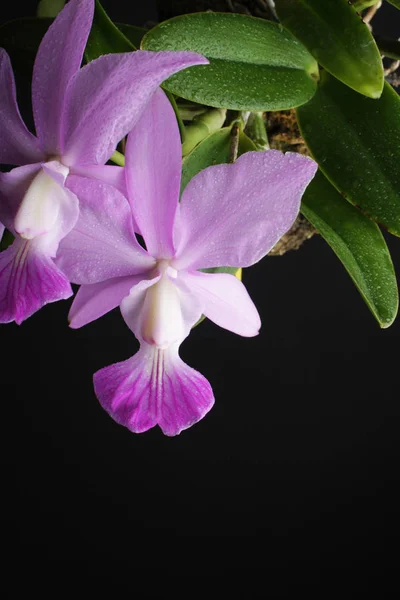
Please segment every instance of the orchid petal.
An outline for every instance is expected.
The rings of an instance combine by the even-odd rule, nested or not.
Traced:
[[[189,334],[192,327],[199,319],[203,311],[203,304],[188,290],[177,286],[174,281],[166,274],[161,274],[154,278],[142,281],[131,289],[129,295],[121,301],[121,312],[125,321],[140,342],[146,342],[161,348],[165,348],[176,342],[181,343]]]
[[[35,240],[25,240],[17,238],[10,247],[0,253],[0,323],[7,323],[15,320],[18,325],[47,303],[69,298],[73,293],[70,284],[64,275],[56,266],[48,255],[42,251]]]
[[[102,369],[94,375],[94,385],[96,394],[102,406],[116,422],[136,433],[144,432],[158,424],[166,435],[173,436],[188,428],[204,417],[214,404],[214,396],[209,382],[199,373],[184,363],[178,355],[179,344],[174,345],[164,351],[143,343],[138,353],[126,361],[118,363]]]
[[[197,273],[181,273],[183,280],[192,291],[202,302],[204,315],[221,327],[239,335],[250,337],[257,335],[261,326],[261,321],[257,310],[242,282],[232,275],[225,273],[217,273],[213,274],[196,272]]]
[[[243,155],[233,164],[212,166],[202,171],[190,181],[183,194],[180,213],[175,225],[175,234],[179,244],[173,266],[178,269],[187,268],[198,269],[222,266],[247,267],[257,262],[268,253],[279,239],[292,225],[299,211],[301,196],[317,170],[317,164],[311,159],[302,155],[269,150],[265,152],[249,152]]]
[[[46,33],[40,45],[36,58],[33,72],[32,87],[32,105],[37,135],[44,150],[49,154],[58,155],[62,154],[62,141],[63,117],[68,85],[72,77],[79,70],[82,60],[84,50],[93,19],[94,4],[93,0],[70,0],[57,17]]]
[[[174,111],[164,92],[159,88],[152,98],[133,131],[128,137],[126,152],[126,179],[128,190],[128,196],[137,225],[144,239],[149,253],[158,258],[170,258],[174,255],[173,236],[173,226],[179,199],[182,160],[181,139]]]
[[[80,198],[80,212],[79,219],[74,229],[61,243],[57,257],[57,264],[67,275],[73,283],[90,284],[118,277],[133,275],[144,272],[154,267],[155,262],[138,243],[133,232],[132,219],[129,203],[117,189],[102,182],[71,175],[68,179],[68,187]]]
[[[71,175],[77,175],[83,177],[94,179],[97,179],[115,187],[120,191],[123,196],[127,197],[127,188],[126,183],[125,170],[123,167],[111,165],[84,165],[76,164],[70,171]],[[133,216],[133,228],[135,232],[140,233],[140,230]],[[67,182],[67,188],[68,186],[68,180]]]
[[[125,170],[123,167],[110,165],[91,165],[77,164],[70,171],[70,175],[76,175],[82,177],[93,179],[96,179],[113,186],[119,190],[126,198],[127,192],[125,176]],[[68,180],[67,182],[67,188],[68,186]]]
[[[7,173],[0,173],[0,220],[6,227],[12,231],[14,230],[14,220],[18,210],[25,195],[34,178],[38,174],[41,169],[41,163],[25,165],[14,169]]]
[[[16,99],[16,90],[14,77],[9,57],[5,50],[0,47],[0,129],[1,133],[0,142],[0,164],[19,165],[38,162],[44,159],[44,155],[40,148],[37,138],[29,132],[24,123],[20,114]]]
[[[84,164],[105,164],[114,151],[118,142],[131,130],[138,120],[152,95],[160,84],[172,74],[193,65],[209,63],[206,59],[199,55],[191,52],[155,52],[138,50],[131,53],[102,56],[83,67],[73,78],[68,88],[66,103],[65,138],[64,164],[71,166],[80,162]]]
[[[69,314],[70,327],[74,329],[79,328],[99,318],[120,305],[123,298],[129,294],[130,290],[143,276],[136,276],[120,277],[89,285],[82,285],[78,291],[72,304]]]

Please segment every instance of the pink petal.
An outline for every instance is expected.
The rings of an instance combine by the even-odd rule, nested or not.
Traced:
[[[126,179],[128,190],[128,198],[131,204],[135,220],[150,254],[159,258],[169,258],[174,255],[173,234],[173,227],[176,211],[178,206],[181,174],[181,142],[176,117],[169,101],[164,92],[159,88],[152,98],[133,131],[128,137],[126,152]]]
[[[74,76],[69,87],[66,101],[65,140],[65,150],[63,154],[63,162],[70,167],[80,162],[86,164],[104,164],[110,158],[118,143],[136,124],[152,95],[160,84],[172,74],[193,65],[206,64],[208,61],[199,55],[191,52],[164,52],[134,51],[136,52],[101,56],[84,67]]]
[[[279,239],[292,225],[299,211],[302,194],[317,170],[317,164],[310,158],[294,153],[283,154],[275,149],[264,152],[250,152],[243,155],[233,164],[212,166],[202,171],[192,179],[184,191],[180,208],[180,218],[176,221],[175,234],[180,243],[173,266],[179,269],[188,268],[196,269],[222,266],[247,267],[257,262],[268,253]]]
[[[74,229],[61,243],[57,257],[57,264],[67,275],[73,283],[90,284],[115,278],[133,275],[146,271],[154,266],[155,262],[138,243],[133,232],[131,210],[128,202],[117,189],[99,181],[71,175],[68,179],[69,189],[76,194],[80,201],[80,212],[79,219]]]
[[[14,219],[22,201],[28,189],[34,178],[39,172],[41,168],[41,163],[25,165],[14,169],[7,173],[0,173],[0,221],[9,229],[13,232]]]
[[[159,424],[165,435],[174,436],[201,420],[214,404],[214,396],[209,382],[199,373],[184,363],[180,358],[178,352],[179,346],[175,345],[167,350],[159,350],[144,343],[137,354],[128,360],[102,369],[94,375],[94,385],[96,394],[102,406],[116,422],[125,426],[135,433],[141,433]]]
[[[46,33],[40,45],[35,61],[32,84],[32,102],[36,131],[42,146],[47,154],[60,155],[62,151],[63,119],[67,88],[72,76],[79,70],[82,60],[84,50],[91,26],[93,16],[94,0],[70,0],[57,17]]]
[[[112,165],[91,165],[77,164],[70,171],[71,175],[79,175],[79,176],[93,179],[97,179],[115,187],[127,198],[127,190],[125,172],[125,168]],[[135,232],[140,233],[139,228],[133,216],[132,218],[133,222],[133,228]],[[67,188],[68,186],[68,180],[67,182]]]
[[[35,136],[30,133],[26,127],[21,117],[16,99],[15,81],[9,57],[5,50],[0,47],[0,129],[1,133],[0,140],[0,164],[21,165],[38,162],[44,159],[44,155]]]
[[[205,316],[221,327],[243,336],[250,337],[257,335],[261,326],[261,321],[258,312],[245,287],[234,275],[223,273],[217,273],[213,274],[196,272],[197,273],[185,273],[181,275],[187,285],[203,304],[203,312]]]
[[[7,323],[15,320],[19,324],[38,310],[45,304],[67,298],[72,295],[72,290],[68,281],[61,271],[57,268],[49,256],[42,251],[34,239],[27,241],[19,238],[14,241],[12,245],[0,254],[0,323]]]
[[[131,276],[127,277],[120,277],[89,285],[82,285],[78,291],[72,304],[69,314],[70,327],[75,329],[83,326],[99,318],[110,311],[119,306],[123,298],[128,295],[131,288],[139,281],[142,276]]]
[[[93,165],[77,164],[70,171],[70,175],[76,175],[87,178],[99,180],[115,187],[125,196],[127,196],[127,192],[125,176],[125,170],[123,167],[110,165]],[[68,186],[68,180],[67,182],[67,188]]]

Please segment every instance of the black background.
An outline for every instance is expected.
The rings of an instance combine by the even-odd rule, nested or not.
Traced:
[[[113,422],[101,408],[92,390],[92,374],[103,366],[129,358],[138,345],[117,310],[78,331],[69,330],[66,319],[70,301],[49,305],[19,327],[14,324],[1,326],[1,366],[2,516],[7,530],[6,547],[25,557],[90,561],[129,560],[137,567],[155,568],[159,561],[177,561],[183,573],[185,561],[200,573],[235,565],[291,569],[295,563],[309,567],[314,581],[323,566],[353,569],[356,564],[364,570],[360,585],[381,574],[378,563],[388,572],[396,565],[392,544],[398,536],[400,433],[399,379],[400,319],[389,330],[380,330],[338,260],[323,240],[316,236],[297,251],[281,257],[268,257],[244,273],[244,282],[264,322],[258,338],[244,339],[205,321],[182,346],[183,359],[206,376],[213,386],[217,404],[204,420],[175,438],[164,437],[158,428],[137,436]],[[119,0],[102,2],[113,19],[141,25],[148,19],[157,19],[154,4],[136,5]],[[388,4],[375,19],[375,31],[395,36],[400,35],[400,13]],[[36,1],[1,8],[1,21],[34,13]],[[388,240],[397,272],[400,268],[400,241],[392,236]],[[213,557],[219,542],[231,541],[230,550]]]

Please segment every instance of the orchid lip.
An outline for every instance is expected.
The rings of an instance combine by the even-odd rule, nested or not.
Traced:
[[[59,203],[54,197],[54,188],[59,185],[46,171],[42,168],[34,178],[25,194],[15,217],[14,226],[16,232],[24,239],[32,239],[50,231],[54,226],[58,218],[60,207]],[[58,170],[64,178],[68,173],[68,169],[60,164]]]
[[[143,311],[143,319],[141,331],[142,336],[145,341],[161,350],[165,350],[173,343],[181,339],[184,328],[179,294],[179,290],[170,278],[176,279],[179,273],[170,266],[168,260],[162,260],[157,263],[157,268],[161,275],[159,281],[149,288],[146,293]]]

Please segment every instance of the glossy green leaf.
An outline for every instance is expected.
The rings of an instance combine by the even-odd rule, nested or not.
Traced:
[[[212,165],[228,163],[230,156],[231,128],[225,127],[213,133],[205,138],[183,161],[181,187],[181,194],[186,186],[193,177],[202,170]],[[256,148],[252,141],[241,131],[239,141],[238,156],[249,151],[255,151]]]
[[[192,50],[205,56],[210,60],[210,65],[192,67],[170,77],[164,84],[165,88],[184,98],[210,106],[242,110],[277,110],[288,109],[303,104],[309,100],[315,92],[318,73],[317,63],[308,52],[290,33],[277,24],[265,20],[238,14],[213,13],[209,12],[176,17],[157,26],[144,36],[141,47],[147,50]]]
[[[346,0],[275,0],[276,8],[281,22],[302,42],[325,69],[351,88],[371,98],[378,98],[382,91],[384,79],[382,61],[377,47],[370,31],[350,3]]]
[[[139,48],[141,43],[142,39],[148,30],[141,27],[137,27],[132,25],[126,24],[116,23],[117,27],[123,34],[131,43],[135,48]]]
[[[310,151],[326,176],[344,196],[348,200],[376,221],[382,224],[395,235],[400,235],[400,99],[390,85],[385,83],[383,94],[379,100],[373,100],[356,93],[324,71],[317,93],[307,105],[300,107],[297,111],[298,122],[303,136]]]
[[[4,48],[10,56],[12,62],[13,68],[24,74],[31,76],[34,62],[37,51],[41,41],[53,19],[47,18],[23,18],[10,21],[0,27],[0,47]]]
[[[134,46],[110,19],[98,0],[96,0],[93,23],[85,50],[85,58],[88,62],[95,59],[104,54],[129,52],[135,49]]]
[[[389,2],[394,6],[399,9],[400,9],[400,0],[388,0],[388,2]]]
[[[389,327],[395,319],[398,308],[398,295],[396,278],[390,254],[382,234],[378,226],[347,202],[329,182],[319,170],[315,177],[307,188],[303,196],[301,211],[304,215],[319,232],[334,251],[345,267],[367,305],[382,328]]]

